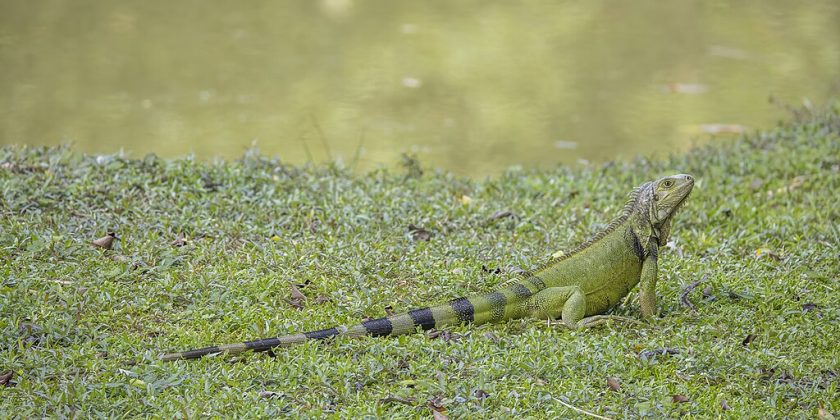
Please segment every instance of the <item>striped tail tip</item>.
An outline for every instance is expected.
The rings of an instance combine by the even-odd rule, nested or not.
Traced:
[[[217,346],[213,346],[182,352],[172,353],[164,355],[161,359],[163,361],[168,361],[185,360],[201,358],[201,357],[213,354],[222,353],[239,353],[249,349],[245,343],[235,343],[237,344],[232,344]]]

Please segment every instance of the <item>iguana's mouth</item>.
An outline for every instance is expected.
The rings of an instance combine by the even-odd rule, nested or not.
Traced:
[[[688,191],[684,196],[677,204],[672,212],[672,215],[674,215],[683,208],[687,200],[693,191],[694,182],[693,184],[693,181],[690,185],[689,183]]]

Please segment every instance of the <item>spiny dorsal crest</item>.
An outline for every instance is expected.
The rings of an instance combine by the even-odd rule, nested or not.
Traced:
[[[582,251],[612,232],[618,227],[624,223],[637,208],[638,201],[643,190],[647,190],[652,183],[651,181],[635,188],[628,194],[628,198],[619,216],[610,222],[608,226],[585,241],[571,251],[557,253],[547,261],[539,265],[536,269],[522,273],[521,276],[526,278],[534,272],[537,272],[557,262],[567,259],[576,254]]]

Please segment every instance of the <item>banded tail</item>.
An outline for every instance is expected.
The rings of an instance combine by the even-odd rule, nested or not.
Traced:
[[[249,350],[257,352],[269,350],[276,347],[286,347],[312,340],[321,340],[333,337],[393,336],[415,332],[418,327],[426,330],[465,323],[481,324],[522,317],[523,304],[515,306],[547,286],[539,276],[529,276],[521,281],[503,289],[470,298],[458,298],[440,305],[412,310],[404,313],[363,322],[349,327],[341,326],[303,333],[293,334],[238,343],[214,346],[164,355],[161,360],[168,361],[199,358],[206,355],[218,353],[241,353]]]

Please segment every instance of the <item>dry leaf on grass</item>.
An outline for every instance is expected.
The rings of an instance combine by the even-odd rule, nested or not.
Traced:
[[[757,335],[752,334],[748,334],[742,341],[742,345],[745,346],[747,346],[755,340],[756,336]]]
[[[412,240],[416,242],[421,241],[430,241],[432,234],[427,230],[421,227],[416,226],[411,223],[408,227],[409,233],[411,234]]]
[[[613,391],[617,391],[616,392],[620,390],[620,385],[619,381],[615,378],[611,377],[608,377],[607,380],[608,387]]]
[[[675,403],[685,403],[690,402],[689,398],[683,395],[677,394],[672,396],[672,401]]]
[[[10,387],[14,386],[14,382],[12,382],[13,374],[14,376],[13,371],[7,371],[7,372],[0,374],[0,386],[9,387]]]
[[[291,292],[291,297],[289,300],[290,304],[297,309],[303,309],[304,305],[303,301],[307,298],[303,295],[295,284],[290,284]]]
[[[185,246],[187,242],[185,236],[183,232],[180,232],[177,236],[175,240],[170,244],[175,247],[180,247]]]

